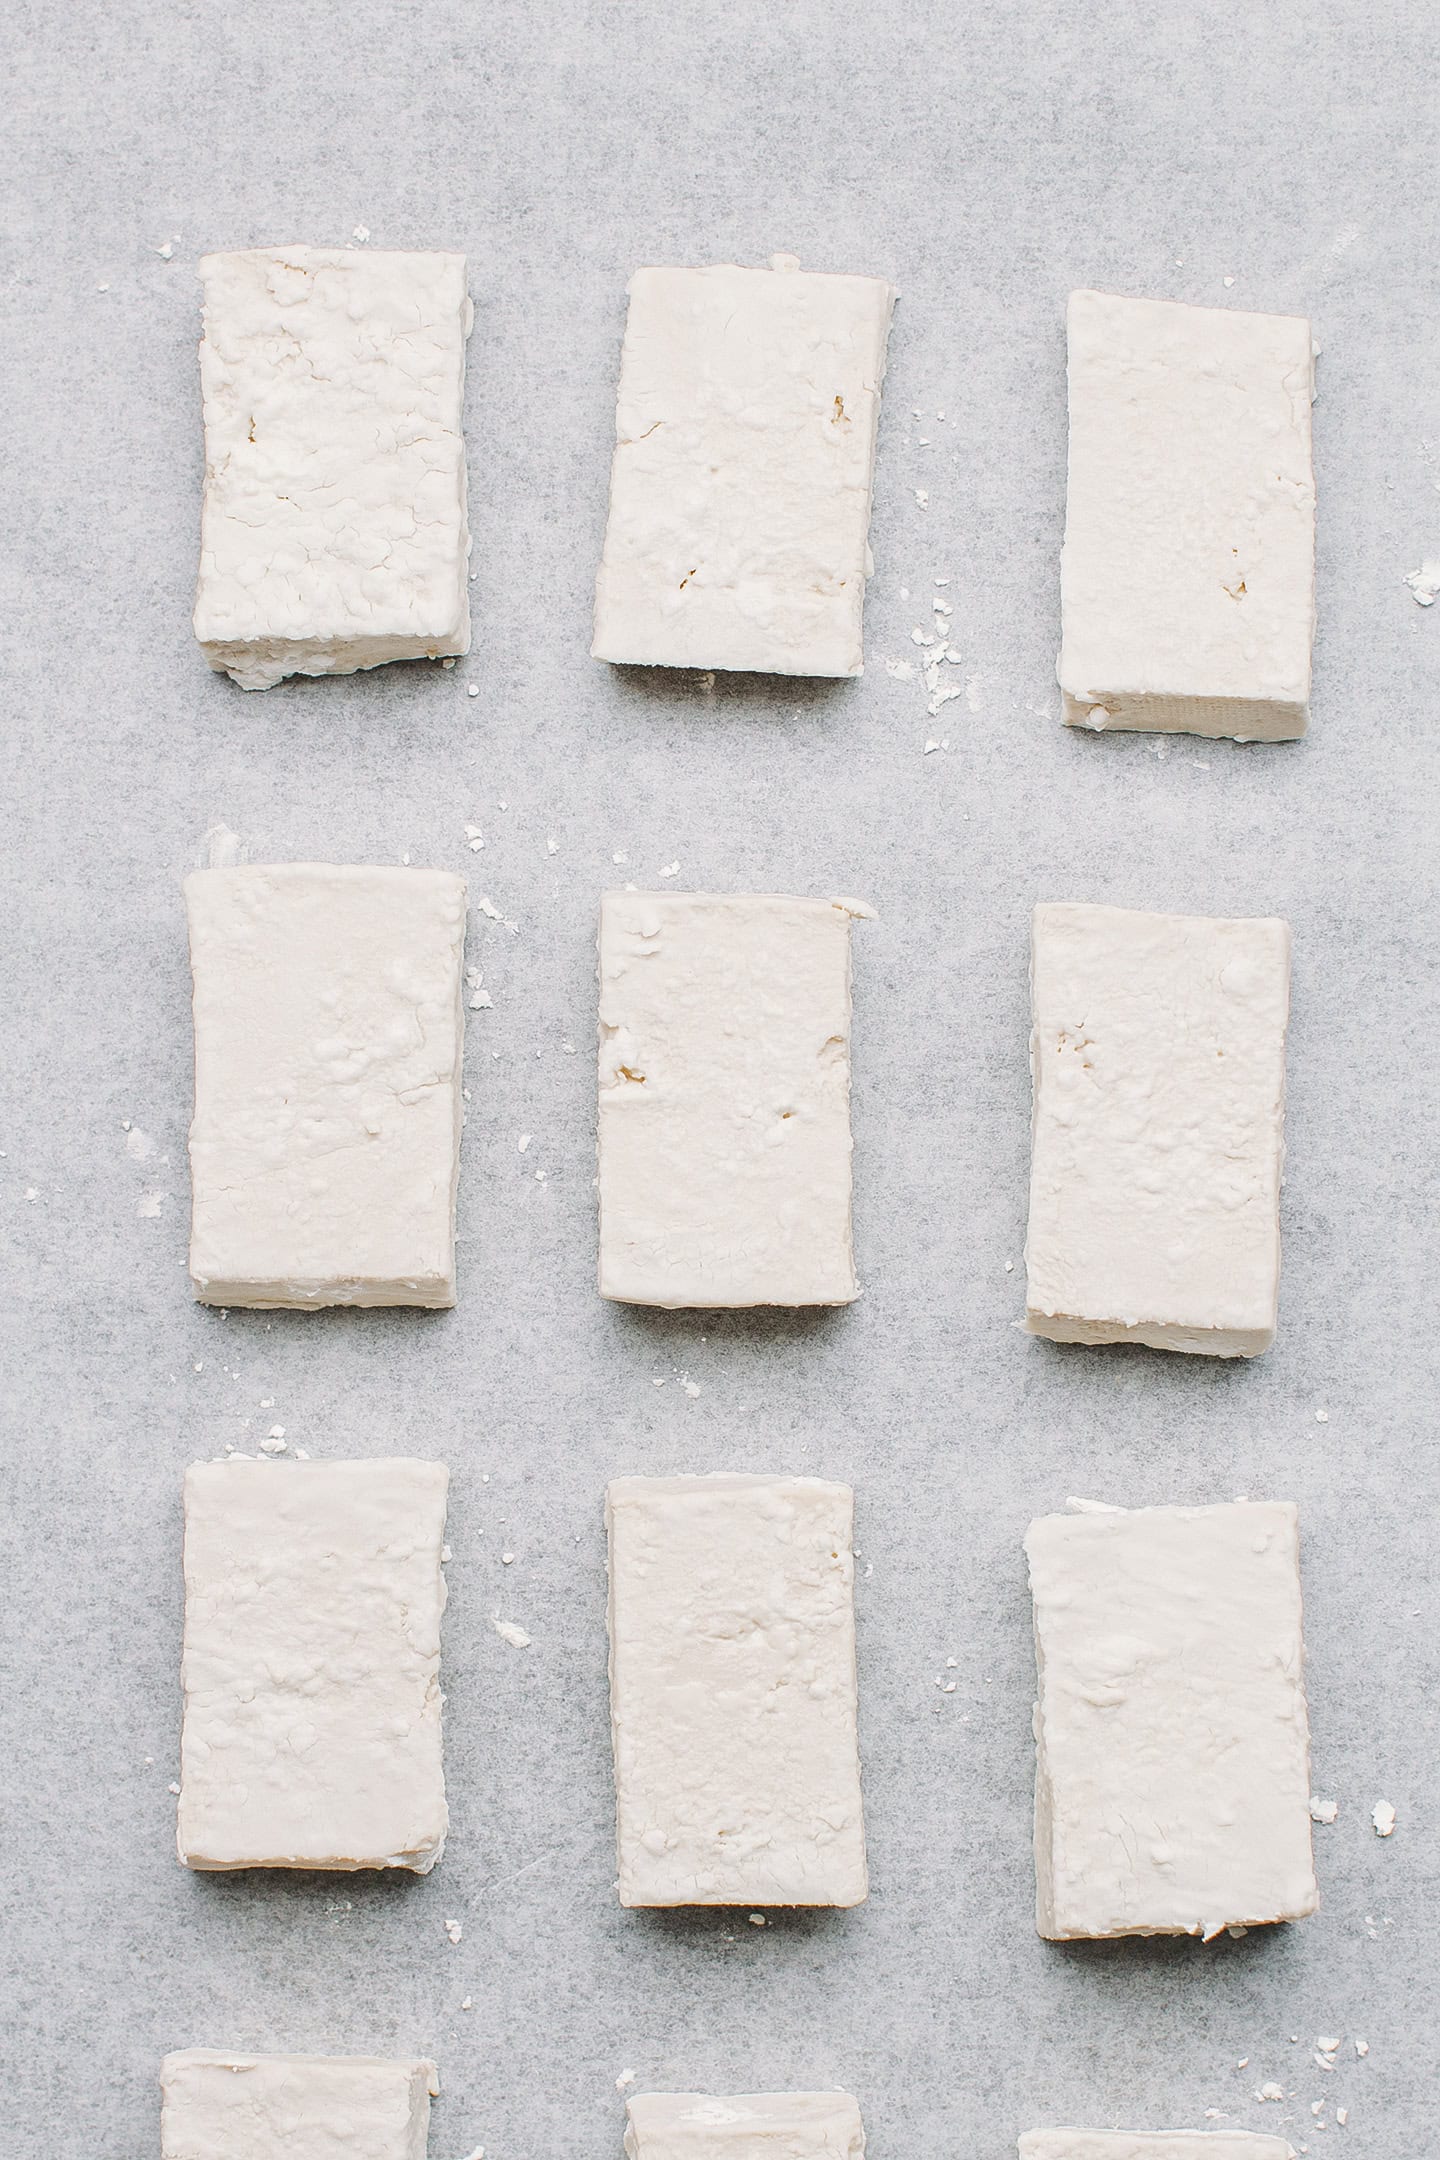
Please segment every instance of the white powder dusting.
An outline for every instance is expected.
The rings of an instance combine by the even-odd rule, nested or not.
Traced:
[[[167,1192],[158,1190],[143,1192],[136,1204],[136,1215],[141,1219],[151,1220],[160,1218],[164,1203],[170,1196]],[[33,1197],[33,1193],[26,1196]]]

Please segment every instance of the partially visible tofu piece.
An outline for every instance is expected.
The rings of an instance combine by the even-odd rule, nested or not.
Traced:
[[[193,1198],[190,1273],[196,1298],[211,1305],[309,1309],[334,1304],[447,1307],[455,1303],[454,1216],[461,1127],[462,971],[467,889],[460,875],[423,869],[278,864],[197,871],[184,881],[194,987],[195,1111],[189,1140]]]
[[[878,278],[801,272],[791,257],[778,257],[773,268],[643,268],[633,274],[622,356],[609,516],[596,591],[594,657],[612,662],[830,677],[862,673],[862,619],[878,412],[894,289]]]
[[[1284,2138],[1235,2130],[1199,2132],[1193,2131],[1132,2132],[1063,2128],[1028,2132],[1019,2137],[1019,2160],[1296,2160],[1292,2148]]]
[[[849,1487],[815,1479],[727,1475],[615,1479],[607,1490],[610,1586],[611,1701],[616,1783],[620,1901],[626,1906],[852,1906],[867,1890],[857,1737],[853,1583],[853,1495]]]
[[[859,2107],[853,2097],[836,2091],[715,2097],[695,2094],[641,2094],[627,2102],[626,2160],[862,2160],[865,2142]]]
[[[1306,731],[1314,624],[1314,487],[1311,449],[1313,337],[1305,319],[1077,291],[1068,309],[1070,428],[1066,528],[1061,560],[1062,640],[1059,670],[1066,721],[1098,729],[1147,729],[1267,741],[1298,737]]]
[[[1211,1938],[1225,1928],[1294,1920],[1315,1911],[1318,1900],[1312,1857],[1297,1514],[1293,1504],[1276,1502],[1123,1510],[1093,1507],[1032,1522],[1025,1542],[1033,1598],[1038,1679],[1035,1835],[1038,1931],[1050,1940],[1188,1933]]]
[[[194,2048],[166,2055],[162,2065],[161,2160],[338,2160],[425,2160],[431,2097],[440,2090],[432,2060],[285,2054],[254,2054]]]
[[[1130,1342],[1180,1352],[1249,1357],[1270,1347],[1276,1326],[1280,1254],[1279,1217],[1291,932],[1284,920],[1176,916],[1073,903],[1047,903],[1034,910],[1032,952],[1034,1117],[1028,1236],[1026,1329],[1060,1342]]]
[[[183,1718],[177,1840],[181,1862],[197,1870],[279,1867],[322,1869],[404,1868],[424,1874],[440,1856],[447,1825],[441,1742],[440,1620],[446,1594],[440,1563],[449,1471],[441,1463],[398,1458],[365,1461],[281,1462],[238,1460],[192,1464],[185,1476]]]
[[[599,1289],[606,1298],[647,1305],[702,1308],[844,1304],[858,1297],[851,1237],[850,1024],[850,933],[852,918],[870,912],[858,903],[778,896],[613,892],[602,895],[600,932],[599,1175]]]
[[[286,676],[348,673],[396,660],[464,654],[469,646],[468,535],[462,410],[465,346],[473,318],[462,254],[274,246],[203,257],[204,333],[200,354],[205,440],[200,563],[193,627],[211,665],[250,690],[270,687]]]

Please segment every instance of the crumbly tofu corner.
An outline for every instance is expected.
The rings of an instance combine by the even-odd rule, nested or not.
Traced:
[[[310,1309],[330,1305],[447,1307],[455,1302],[455,1203],[461,1129],[462,971],[467,889],[460,875],[427,869],[279,864],[196,871],[184,881],[194,988],[195,1106],[190,1138],[192,1186],[191,1280],[197,1299],[210,1305]]]
[[[1301,736],[1307,724],[1314,622],[1313,340],[1306,319],[1079,291],[1068,302],[1069,450],[1065,539],[1061,559],[1062,645],[1058,670],[1068,722],[1097,730],[1148,729],[1273,741]]]
[[[392,661],[464,654],[469,644],[467,481],[462,422],[465,346],[473,318],[462,254],[272,246],[203,257],[204,333],[200,353],[206,464],[194,630],[211,666],[250,690],[268,688],[290,675],[345,674]]]
[[[1027,1331],[1061,1343],[1137,1343],[1183,1353],[1249,1358],[1271,1346],[1277,1322],[1285,1048],[1290,972],[1290,930],[1284,920],[1178,916],[1075,903],[1046,903],[1034,910],[1032,942],[1033,1143],[1027,1242]]]
[[[162,2062],[161,2160],[326,2160],[342,2152],[347,2160],[425,2160],[431,2099],[440,2089],[433,2060],[291,2054],[252,2054],[210,2049],[187,2049],[168,2054]]]
[[[1319,1902],[1312,1857],[1297,1511],[1289,1502],[1246,1502],[1128,1511],[1092,1505],[1032,1522],[1025,1542],[1033,1598],[1038,1682],[1035,1832],[1038,1931],[1051,1940],[1187,1933],[1211,1939],[1223,1930],[1299,1919]]]
[[[858,2102],[843,2092],[797,2092],[722,2097],[696,2094],[639,2094],[628,2102],[624,2149],[628,2160],[759,2160],[834,2160],[863,2160],[865,2140]]]
[[[448,1473],[441,1462],[385,1458],[365,1461],[235,1460],[192,1464],[185,1476],[183,1715],[177,1845],[181,1862],[196,1870],[278,1867],[342,1870],[398,1867],[426,1873],[442,1853],[447,1824],[441,1736],[440,1621],[446,1594],[441,1565]]]

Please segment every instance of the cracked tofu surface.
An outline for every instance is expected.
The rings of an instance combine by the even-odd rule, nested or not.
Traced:
[[[258,2055],[193,2048],[165,2056],[162,2066],[161,2160],[343,2160],[425,2160],[431,2095],[439,2091],[435,2065],[431,2060],[286,2054]]]
[[[867,1891],[857,1734],[853,1588],[853,1495],[849,1487],[815,1479],[727,1475],[617,1479],[607,1489],[610,1587],[611,1704],[616,1786],[620,1900],[627,1906],[858,1904]]]
[[[688,2094],[637,2095],[627,2105],[626,2160],[862,2160],[865,2142],[858,2103],[846,2093],[791,2093],[727,2096]]]
[[[1068,308],[1069,451],[1065,535],[1061,559],[1062,637],[1059,672],[1067,721],[1096,729],[1147,729],[1272,741],[1306,732],[1314,625],[1314,486],[1310,440],[1314,368],[1311,326],[1306,319],[1077,291]]]
[[[368,1461],[288,1462],[238,1460],[192,1464],[185,1476],[183,1719],[177,1841],[181,1861],[198,1870],[276,1867],[352,1870],[397,1867],[425,1873],[441,1855],[447,1823],[441,1748],[440,1621],[446,1593],[440,1564],[449,1472],[441,1463],[399,1458]]]
[[[1038,1931],[1050,1940],[1186,1933],[1212,1938],[1224,1928],[1294,1920],[1315,1911],[1318,1899],[1312,1856],[1297,1510],[1288,1502],[1129,1510],[1095,1507],[1036,1520],[1027,1534],[1038,1674],[1035,1835]]]
[[[1130,1342],[1186,1353],[1250,1357],[1270,1347],[1276,1326],[1280,1257],[1279,1213],[1290,958],[1290,929],[1283,920],[1176,916],[1073,903],[1045,903],[1034,910],[1032,940],[1033,1146],[1026,1256],[1028,1332],[1064,1342]]]
[[[857,902],[761,895],[623,892],[602,895],[600,934],[599,1169],[599,1286],[604,1297],[666,1307],[840,1304],[858,1297],[851,1238],[850,1025],[850,927],[870,911]]]
[[[473,317],[461,254],[291,247],[213,254],[203,258],[204,332],[200,355],[205,441],[205,471],[194,629],[211,665],[250,689],[268,688],[288,676],[346,673],[391,661],[464,654],[469,646],[467,483],[462,421],[465,345]]]
[[[194,987],[195,1108],[190,1137],[192,1184],[191,1280],[198,1299],[211,1305],[310,1308],[333,1304],[447,1306],[455,1301],[454,1202],[461,1125],[462,969],[467,887],[458,874],[421,869],[282,864],[197,871],[184,881]]]
[[[639,269],[631,279],[620,378],[609,515],[596,590],[594,657],[612,662],[832,677],[862,673],[862,620],[879,401],[895,290],[882,280],[859,276],[717,266]]]

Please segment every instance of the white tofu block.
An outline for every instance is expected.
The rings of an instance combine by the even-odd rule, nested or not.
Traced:
[[[716,2097],[692,2094],[640,2094],[627,2103],[628,2121],[624,2144],[627,2160],[861,2160],[866,2146],[858,2104],[851,2096],[836,2091]]]
[[[465,345],[473,317],[462,255],[287,247],[213,254],[201,259],[205,330],[200,352],[205,441],[201,553],[193,627],[211,665],[250,690],[270,687],[286,676],[348,673],[395,660],[464,654],[469,647],[468,537],[462,409]]]
[[[1268,1349],[1275,1332],[1280,1262],[1279,1218],[1291,932],[1283,920],[1176,916],[1057,902],[1034,910],[1032,956],[1034,1119],[1028,1236],[1026,1329],[1060,1342],[1131,1342],[1179,1352],[1248,1357]]]
[[[799,1306],[847,1303],[858,1297],[851,1238],[850,1029],[850,931],[852,919],[870,912],[857,902],[756,895],[623,892],[602,895],[600,934],[599,1175],[599,1289],[609,1299],[665,1307]]]
[[[431,2095],[439,2091],[435,2065],[431,2060],[284,2054],[251,2054],[193,2048],[167,2055],[162,2064],[161,2160],[337,2160],[425,2160]]]
[[[1190,2131],[1133,2132],[1063,2128],[1027,2132],[1019,2139],[1019,2160],[1296,2160],[1291,2147],[1285,2138],[1234,2130],[1202,2132]]]
[[[190,1275],[197,1299],[212,1305],[309,1308],[336,1304],[447,1307],[455,1303],[454,1216],[461,1124],[462,972],[467,887],[457,874],[418,869],[279,864],[198,871],[184,881],[194,987],[195,1109],[189,1141],[193,1191]]]
[[[1032,1522],[1027,1537],[1038,1669],[1036,1811],[1037,1927],[1049,1939],[1197,1933],[1297,1919],[1315,1910],[1296,1509],[1279,1502],[1127,1511],[1093,1507]]]
[[[849,1487],[814,1479],[733,1475],[616,1479],[607,1489],[610,1583],[611,1702],[616,1782],[620,1901],[627,1906],[852,1906],[867,1892],[857,1737],[853,1585],[853,1495]]]
[[[784,256],[773,268],[643,268],[632,277],[621,367],[609,516],[596,592],[594,657],[615,662],[829,677],[862,673],[862,620],[878,411],[894,289],[870,277],[805,273]]]
[[[1078,291],[1068,309],[1070,431],[1066,528],[1061,561],[1062,641],[1059,669],[1066,721],[1095,728],[1164,730],[1268,740],[1299,737],[1306,728],[1314,621],[1314,487],[1311,450],[1313,343],[1307,320]]]
[[[279,1867],[342,1870],[397,1867],[425,1873],[441,1855],[447,1824],[441,1745],[440,1618],[446,1596],[440,1562],[449,1471],[440,1463],[406,1459],[285,1463],[239,1459],[192,1464],[185,1477],[183,1717],[177,1839],[181,1862],[197,1870]]]

